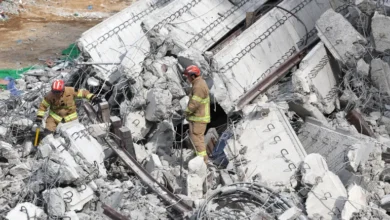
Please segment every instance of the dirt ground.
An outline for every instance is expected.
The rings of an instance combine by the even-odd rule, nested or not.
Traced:
[[[44,64],[45,60],[59,57],[62,50],[66,48],[77,40],[81,34],[111,15],[130,5],[134,0],[56,0],[35,0],[35,2],[22,4],[19,15],[7,15],[11,18],[4,22],[0,22],[0,69],[7,68],[20,68],[38,64]]]

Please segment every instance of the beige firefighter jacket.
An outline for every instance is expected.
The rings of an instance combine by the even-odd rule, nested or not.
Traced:
[[[79,116],[77,116],[75,99],[80,99],[84,98],[89,100],[92,98],[93,94],[86,90],[82,89],[77,91],[72,87],[65,87],[65,91],[60,98],[56,98],[56,97],[51,91],[45,96],[40,105],[37,113],[37,117],[43,117],[46,111],[49,109],[49,115],[53,117],[57,122],[61,122],[64,119],[65,122],[74,121]]]
[[[185,111],[186,113],[186,117],[188,121],[204,123],[210,123],[210,105],[209,90],[207,85],[205,81],[202,77],[198,77],[192,81],[192,89],[190,95],[190,99],[187,107]]]

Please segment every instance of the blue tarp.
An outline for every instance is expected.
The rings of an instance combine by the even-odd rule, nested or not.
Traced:
[[[10,82],[7,85],[7,90],[9,90],[11,94],[11,95],[15,96],[19,96],[22,92],[22,91],[16,89],[15,84],[15,80],[13,78],[9,77],[5,77],[4,79]]]
[[[226,131],[222,133],[222,134],[213,150],[212,154],[210,157],[210,158],[215,165],[221,168],[226,168],[229,162],[225,153],[224,150],[227,144],[227,141],[232,137],[233,133],[229,131]]]

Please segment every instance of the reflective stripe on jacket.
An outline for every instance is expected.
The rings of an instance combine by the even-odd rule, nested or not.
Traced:
[[[88,90],[81,89],[77,91],[72,87],[65,87],[65,91],[60,98],[57,98],[51,91],[45,96],[40,105],[37,114],[37,116],[43,117],[46,111],[50,108],[49,115],[52,117],[58,122],[61,122],[63,118],[65,122],[74,121],[78,116],[76,110],[76,105],[75,100],[84,98],[85,99],[90,100],[93,95]]]
[[[205,123],[209,123],[210,121],[210,105],[209,90],[207,85],[204,79],[200,77],[198,77],[192,81],[192,89],[189,102],[186,110],[187,118],[188,121],[198,122]]]

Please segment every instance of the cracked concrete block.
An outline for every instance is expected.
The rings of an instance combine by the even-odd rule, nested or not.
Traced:
[[[151,154],[147,163],[146,164],[145,169],[150,173],[151,173],[156,170],[164,168],[163,167],[163,166],[158,156],[159,155],[153,154]]]
[[[352,168],[354,172],[357,172],[359,166],[364,165],[364,163],[369,159],[369,155],[372,151],[374,149],[370,146],[364,145],[362,143],[358,143],[353,145],[351,151],[350,149],[347,155],[349,162],[349,164]]]
[[[301,210],[296,207],[292,207],[285,211],[282,215],[278,216],[278,220],[294,220],[296,219],[301,215],[302,211],[303,210]]]
[[[26,157],[33,151],[34,147],[32,142],[30,141],[26,141],[23,145],[23,151],[22,153],[23,157]]]
[[[7,213],[6,218],[8,220],[18,220],[25,219],[26,217],[26,212],[29,213],[30,216],[34,216],[36,220],[42,220],[47,219],[47,216],[44,211],[33,204],[28,202],[23,202],[25,203],[20,203],[18,204],[11,210]],[[25,208],[26,210],[23,209]]]
[[[145,112],[146,119],[150,121],[156,122],[161,121],[168,118],[169,116],[169,110],[172,104],[172,95],[169,91],[160,89],[153,89],[148,92],[147,98],[148,102],[148,104]]]
[[[26,119],[22,119],[16,120],[11,122],[12,125],[17,126],[23,129],[25,129],[31,127],[32,127],[33,123],[33,121],[29,119],[28,119],[24,118]]]
[[[136,112],[131,112],[127,114],[126,115],[125,122],[125,126],[130,129],[132,136],[134,142],[136,142],[145,138],[145,137],[149,132],[152,127],[152,124],[146,120],[145,114],[144,111],[134,111]]]
[[[13,164],[19,164],[20,162],[19,156],[18,152],[14,149],[12,145],[6,142],[0,141],[0,147],[1,157],[3,157],[8,160],[8,163]]]
[[[303,183],[311,185],[315,185],[318,181],[318,179],[325,175],[325,173],[329,171],[328,168],[327,164],[325,160],[321,155],[316,153],[313,153],[306,156],[303,164],[302,165],[302,171],[303,175],[302,179]]]
[[[140,163],[142,163],[149,155],[149,154],[146,149],[144,145],[139,145],[135,143],[133,143],[135,152],[136,160]]]
[[[86,203],[93,199],[94,192],[93,192],[92,188],[87,185],[86,185],[84,190],[80,190],[70,187],[60,188],[54,189],[60,192],[63,199],[67,204],[66,209],[67,207],[67,211],[81,211]]]
[[[15,80],[16,88],[19,90],[25,90],[27,89],[26,86],[27,85],[25,81],[26,80],[21,79],[17,79]]]
[[[96,138],[101,138],[106,136],[109,131],[109,126],[107,124],[103,123],[99,124],[92,124],[88,126],[88,130],[90,131],[90,135]]]
[[[204,162],[203,157],[198,156],[193,159],[189,161],[188,165],[187,188],[187,194],[190,198],[194,200],[203,198],[203,184],[206,179],[207,175],[207,167],[205,163]]]
[[[2,126],[0,126],[0,137],[4,138],[6,136],[8,129],[6,127]]]
[[[0,100],[8,100],[11,96],[11,92],[8,90],[4,90],[0,92]]]
[[[310,192],[306,201],[306,210],[309,218],[321,217],[321,219],[326,220],[340,219],[341,215],[341,211],[343,209],[345,202],[347,198],[347,192],[339,177],[328,170],[322,178],[322,181],[319,181],[318,185],[314,186]],[[341,210],[339,211],[329,213],[329,210]]]
[[[64,215],[66,210],[66,206],[64,200],[62,196],[62,192],[58,189],[52,189],[48,190],[45,190],[42,194],[44,199],[47,204],[47,206],[48,214],[52,216],[60,216]]]
[[[373,84],[380,92],[385,94],[390,95],[390,69],[389,65],[385,62],[378,58],[371,60],[371,69],[370,74],[371,72],[371,79]]]
[[[384,51],[390,49],[390,43],[389,38],[390,40],[390,31],[388,27],[389,27],[390,23],[390,17],[383,15],[382,15],[377,12],[373,16],[371,24],[372,36],[374,41],[375,49],[380,52],[386,52]]]
[[[154,132],[148,142],[145,146],[149,153],[150,152],[157,153],[158,155],[165,154],[171,155],[172,151],[171,150],[172,145],[175,140],[175,131],[172,122],[164,120],[164,121],[159,124],[156,131]]]
[[[148,71],[147,71],[143,74],[142,78],[143,76],[144,83],[144,87],[148,89],[153,88],[155,83],[158,79],[158,77],[154,75],[153,74],[152,72]]]
[[[359,33],[355,29],[341,14],[337,13],[332,9],[328,9],[325,13],[323,13],[316,23],[316,27],[318,31],[318,36],[336,59],[344,64],[346,64],[349,66],[356,66],[356,60],[360,59],[364,55],[365,51],[363,45],[367,45],[367,40]]]
[[[51,146],[48,144],[44,144],[40,143],[38,147],[38,158],[48,158],[46,157],[50,156],[51,152],[53,151]]]
[[[342,212],[342,219],[351,219],[352,217],[355,213],[359,213],[360,211],[366,209],[364,208],[368,205],[367,198],[367,193],[363,188],[359,186],[354,184],[348,188],[348,201],[346,201],[344,208]]]
[[[30,163],[22,163],[20,164],[19,164],[10,169],[10,174],[19,179],[23,179],[30,176],[32,171],[33,171],[33,168]],[[34,167],[34,169],[38,169],[38,167]]]
[[[106,169],[104,165],[104,153],[103,148],[96,139],[89,135],[85,127],[76,120],[76,121],[69,122],[64,124],[60,124],[57,128],[63,136],[69,140],[69,148],[73,151],[78,152],[85,158],[85,162],[89,163],[92,166],[96,164],[99,171],[99,175],[105,177],[107,174]]]
[[[370,65],[366,63],[363,59],[359,59],[357,63],[356,70],[357,68],[357,73],[362,77],[368,77],[369,75]]]
[[[330,64],[328,56],[323,43],[318,43],[304,58],[301,62],[300,66],[298,70],[294,72],[293,77],[293,83],[294,89],[303,94],[310,94],[314,96],[314,101],[309,101],[312,103],[322,103],[324,107],[323,106],[323,111],[325,114],[329,114],[334,111],[335,107],[335,103],[336,95],[331,99],[325,99],[328,95],[336,85],[336,79]]]
[[[77,171],[72,167],[71,167],[64,163],[57,163],[51,160],[48,160],[46,168],[47,168],[46,173],[47,173],[47,177],[46,181],[50,182],[53,181],[57,181],[60,183],[68,184],[72,183],[78,179],[80,177]]]
[[[390,211],[390,195],[386,195],[381,199],[380,204],[380,206],[387,211]]]
[[[371,0],[356,0],[355,3],[361,11],[368,15],[372,16],[374,13],[377,7],[375,2]]]

